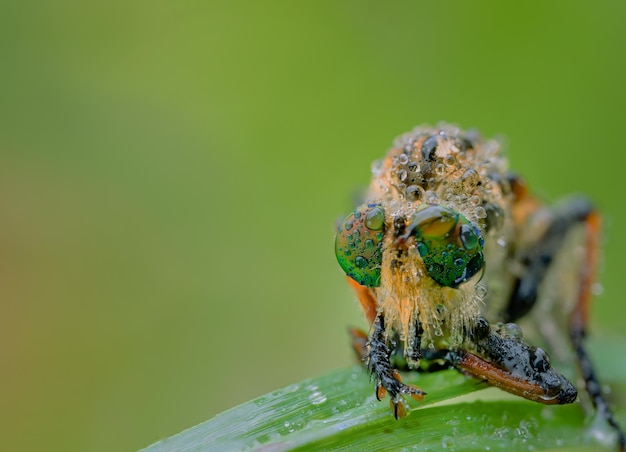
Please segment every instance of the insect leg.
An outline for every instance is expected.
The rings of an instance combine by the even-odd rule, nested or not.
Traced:
[[[348,282],[355,292],[370,325],[373,323],[376,317],[376,301],[370,288],[358,284],[354,279],[347,277]],[[360,329],[352,326],[348,331],[352,341],[352,346],[359,361],[363,362],[367,359],[368,351],[367,345],[368,337],[366,333]]]
[[[514,289],[504,316],[506,321],[513,321],[528,313],[536,302],[540,285],[555,256],[559,251],[568,232],[575,226],[582,224],[586,228],[585,233],[586,240],[584,261],[580,269],[577,297],[569,323],[569,335],[575,352],[578,365],[585,383],[586,390],[594,407],[617,434],[618,445],[622,451],[626,444],[626,437],[616,421],[607,401],[602,393],[600,384],[587,351],[584,346],[591,295],[591,291],[599,246],[600,218],[589,201],[580,198],[572,201],[556,212],[552,221],[543,235],[532,248],[525,253],[521,261],[526,271],[515,281]]]
[[[359,361],[364,362],[367,358],[368,354],[368,350],[367,346],[368,338],[367,333],[360,329],[355,327],[351,327],[347,330],[352,340],[352,346],[355,353]]]
[[[376,395],[379,400],[388,393],[391,399],[390,404],[396,419],[405,417],[407,414],[402,399],[402,395],[408,395],[416,400],[421,401],[426,393],[419,388],[415,386],[402,383],[399,373],[390,363],[390,358],[392,350],[396,347],[396,343],[391,343],[386,336],[385,332],[384,317],[379,314],[372,325],[368,343],[369,350],[366,360],[368,368],[372,376],[376,381]]]
[[[365,314],[369,324],[373,323],[376,317],[377,311],[376,300],[370,288],[361,285],[351,278],[347,277],[348,282],[355,292]]]
[[[626,444],[626,436],[616,421],[609,405],[602,392],[601,387],[589,355],[584,346],[588,321],[588,315],[591,296],[591,291],[599,246],[600,219],[596,212],[591,211],[585,220],[586,232],[586,252],[585,261],[580,271],[578,298],[571,318],[569,331],[582,376],[585,382],[586,390],[595,408],[617,434],[617,441],[619,450],[624,451]]]
[[[567,233],[574,227],[586,222],[590,215],[595,215],[593,207],[586,199],[579,198],[572,201],[554,213],[554,217],[543,234],[532,247],[523,254],[519,260],[523,270],[522,274],[515,280],[513,290],[506,309],[503,314],[505,322],[513,322],[527,314],[533,307],[537,300],[539,288],[556,255],[561,249]],[[588,268],[587,272],[592,275],[594,262],[588,262],[584,265]]]
[[[503,335],[504,331],[497,329],[490,332],[476,343],[478,355],[462,349],[449,350],[448,358],[458,370],[464,373],[486,381],[490,385],[498,387],[513,394],[538,402],[546,404],[561,404],[572,403],[577,398],[577,392],[574,386],[562,375],[550,366],[547,354],[541,349],[529,346],[517,338]]]

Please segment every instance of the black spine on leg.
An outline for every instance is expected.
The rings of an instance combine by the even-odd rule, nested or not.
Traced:
[[[394,377],[394,371],[390,363],[390,359],[391,349],[387,342],[385,335],[384,319],[382,315],[379,315],[373,324],[369,342],[368,368],[377,381],[377,386],[383,386],[387,391],[394,400],[402,391],[403,384]]]
[[[573,328],[570,332],[570,337],[573,344],[577,360],[585,385],[586,391],[598,413],[602,416],[616,433],[617,439],[618,450],[623,452],[626,446],[626,437],[623,431],[615,419],[614,415],[602,392],[600,383],[595,373],[593,365],[588,354],[583,345],[585,333],[581,328]]]
[[[583,222],[593,211],[593,207],[589,201],[583,198],[576,198],[555,213],[554,218],[542,237],[522,257],[520,261],[524,269],[523,274],[515,280],[512,293],[503,316],[505,322],[514,322],[529,312],[536,302],[538,295],[538,290],[555,256],[560,250],[567,232],[573,227]]]
[[[421,339],[424,331],[420,320],[415,320],[415,334],[410,337],[409,346],[410,344],[409,350],[408,357],[415,362],[419,362],[422,356],[421,351]]]

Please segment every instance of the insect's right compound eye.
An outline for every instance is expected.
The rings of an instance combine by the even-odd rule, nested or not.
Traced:
[[[447,206],[431,204],[423,204],[417,209],[412,218],[410,233],[414,234],[417,241],[416,248],[422,258],[429,276],[443,286],[456,288],[461,284],[471,279],[476,275],[481,276],[484,266],[483,246],[484,240],[478,228],[472,224],[469,220],[458,212]]]
[[[376,287],[380,285],[380,279],[382,256],[382,241],[384,233],[384,210],[379,204],[366,204],[360,206],[344,219],[337,232],[335,244],[335,251],[338,262],[346,274],[361,285],[369,287]]]

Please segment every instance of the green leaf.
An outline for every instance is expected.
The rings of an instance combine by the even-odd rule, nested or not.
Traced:
[[[379,403],[374,396],[374,388],[363,368],[355,366],[291,385],[228,410],[207,421],[144,449],[149,452],[166,451],[223,451],[257,449],[268,451],[299,450],[395,450],[403,449],[436,450],[447,448],[458,451],[503,449],[510,450],[547,450],[564,447],[568,450],[597,450],[598,444],[610,445],[611,435],[603,426],[585,429],[585,419],[579,403],[562,406],[546,406],[515,397],[451,370],[428,374],[406,374],[403,379],[429,392],[423,403],[408,400],[411,411],[407,418],[400,420],[393,419],[387,398]]]

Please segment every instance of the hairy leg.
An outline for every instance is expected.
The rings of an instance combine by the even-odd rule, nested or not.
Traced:
[[[535,245],[525,252],[520,259],[524,271],[515,281],[514,288],[504,315],[505,321],[513,321],[523,316],[531,310],[537,301],[539,287],[555,257],[562,249],[565,237],[573,228],[581,225],[585,226],[585,256],[579,272],[577,295],[569,323],[569,337],[572,343],[579,369],[585,384],[586,391],[593,406],[617,434],[618,448],[623,451],[626,444],[626,436],[616,421],[608,402],[601,390],[601,386],[588,353],[584,345],[587,332],[588,316],[591,299],[591,292],[597,260],[599,245],[600,219],[594,208],[587,200],[580,198],[571,201],[555,212],[553,219]]]
[[[354,347],[358,354],[366,350],[364,359],[373,379],[376,385],[376,396],[380,400],[388,393],[390,397],[390,405],[396,419],[405,417],[407,413],[403,401],[403,395],[407,395],[418,401],[422,401],[426,393],[416,386],[402,383],[400,375],[390,362],[391,355],[397,344],[387,338],[385,331],[384,319],[382,315],[378,315],[373,324],[367,343],[367,348],[363,349],[360,345]],[[356,330],[350,330],[355,339],[353,343],[362,341],[362,335]]]

